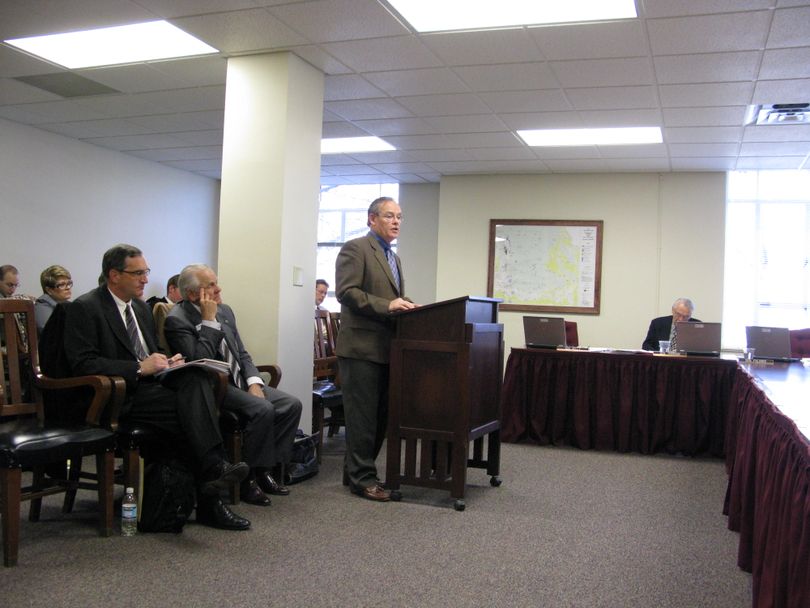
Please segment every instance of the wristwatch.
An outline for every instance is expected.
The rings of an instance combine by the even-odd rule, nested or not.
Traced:
[[[142,375],[142,370],[139,363],[139,366],[136,372],[136,380],[138,381],[141,379]]]

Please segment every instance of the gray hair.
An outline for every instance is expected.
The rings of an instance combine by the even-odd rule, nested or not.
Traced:
[[[198,273],[204,270],[212,270],[208,265],[200,263],[197,263],[188,265],[181,270],[177,284],[182,298],[186,300],[189,292],[195,292],[199,291],[200,283]]]
[[[368,215],[379,215],[381,207],[387,202],[395,202],[394,198],[388,197],[379,197],[373,201],[370,205],[368,209]],[[371,225],[370,220],[366,222],[369,227]]]
[[[694,310],[695,307],[692,301],[688,298],[679,298],[674,301],[672,305],[672,310],[677,306],[682,304],[688,308],[691,314]]]

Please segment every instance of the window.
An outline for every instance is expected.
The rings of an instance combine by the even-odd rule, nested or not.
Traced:
[[[398,200],[398,184],[371,184],[361,185],[322,186],[320,201],[318,228],[318,245],[316,269],[316,278],[325,279],[330,285],[328,295],[322,306],[334,311],[340,310],[335,297],[335,262],[340,249],[346,241],[365,235],[368,231],[367,220],[367,211],[371,202],[381,196],[387,196]],[[392,246],[396,251],[396,243]]]
[[[745,345],[745,325],[788,327],[792,329],[810,327],[810,182],[810,171],[743,171],[729,173],[727,187],[723,342],[724,348],[740,348]]]

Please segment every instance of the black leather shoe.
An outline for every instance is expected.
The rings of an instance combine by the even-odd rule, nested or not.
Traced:
[[[227,507],[219,497],[203,499],[198,502],[196,520],[198,523],[216,528],[228,530],[246,530],[250,528],[250,521],[236,514]]]
[[[266,495],[258,485],[255,479],[249,479],[241,482],[240,493],[240,497],[241,501],[252,505],[261,506],[271,506],[271,501],[270,497]]]
[[[290,491],[287,487],[277,482],[268,471],[257,474],[256,480],[259,486],[266,494],[279,495],[284,496],[289,495]]]
[[[203,495],[212,496],[218,495],[220,491],[228,489],[233,483],[240,482],[248,476],[249,472],[249,468],[247,464],[243,462],[233,464],[223,461],[207,472],[200,487],[200,491]]]

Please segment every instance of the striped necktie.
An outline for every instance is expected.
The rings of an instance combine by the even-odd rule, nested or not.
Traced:
[[[390,248],[386,250],[386,255],[388,263],[393,275],[397,291],[400,291],[400,278],[397,266],[395,257],[392,250]]]
[[[671,327],[670,340],[670,352],[677,352],[677,333],[676,324],[674,321]]]
[[[126,328],[136,356],[139,361],[146,359],[148,356],[144,348],[139,335],[137,326],[131,309],[131,305],[127,303],[125,310]]]
[[[225,339],[223,338],[220,345],[220,351],[224,360],[229,365],[232,379],[236,387],[240,388],[244,388],[244,387],[241,375],[241,369],[237,360],[234,356]]]

